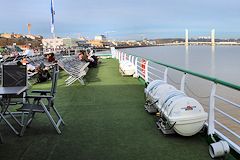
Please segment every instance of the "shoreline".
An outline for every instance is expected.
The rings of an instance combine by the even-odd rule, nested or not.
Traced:
[[[185,44],[162,44],[158,45],[153,45],[137,46],[115,46],[115,49],[121,49],[136,48],[141,48],[152,47],[167,46],[185,46]],[[230,47],[236,46],[240,46],[240,44],[218,44],[214,45],[206,44],[191,44],[185,47],[196,46],[208,46],[212,47],[221,46],[232,46]],[[98,52],[101,51],[106,51],[111,49],[109,48],[92,48]]]

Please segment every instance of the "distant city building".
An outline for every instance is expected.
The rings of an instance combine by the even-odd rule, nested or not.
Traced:
[[[83,37],[79,37],[79,40],[87,41],[87,38]]]
[[[104,47],[104,45],[102,41],[98,40],[90,40],[87,42],[91,44],[91,46],[95,47],[100,48]]]
[[[135,40],[128,40],[126,41],[125,42],[125,46],[134,46],[138,45],[138,42]]]
[[[130,41],[112,41],[113,46],[120,47],[124,47],[128,46],[132,43],[134,42],[132,41],[128,42]],[[132,44],[131,46],[133,46]]]
[[[112,46],[112,42],[105,41],[95,40],[89,40],[88,43],[91,44],[92,47],[101,48],[110,48],[108,47]]]
[[[70,48],[77,47],[78,45],[78,43],[76,43],[80,40],[79,39],[73,38],[62,38],[63,42],[63,47]]]
[[[157,44],[155,40],[150,40],[146,39],[142,41],[144,42],[142,43],[140,44],[142,45],[156,45]]]
[[[87,42],[89,41],[81,39],[77,41],[78,47],[87,48],[91,46],[91,44]]]
[[[29,35],[25,35],[26,38],[29,38],[34,40],[35,38],[36,40],[36,36],[28,34]]]
[[[2,33],[1,35],[0,33],[0,37],[5,38],[12,38],[12,34],[6,33]]]
[[[105,35],[98,35],[97,37],[96,35],[94,39],[97,41],[97,40],[100,41],[106,41],[107,39]]]
[[[209,36],[200,36],[196,39],[211,39],[211,37]]]
[[[43,39],[43,36],[39,35],[34,35],[35,37],[35,39]]]
[[[78,46],[78,43],[76,43],[80,40],[79,39],[73,38],[50,38],[48,39],[42,39],[42,43],[44,48],[73,48]]]
[[[24,37],[20,34],[12,34],[12,37],[15,38],[19,38]]]
[[[9,38],[7,39],[14,38],[18,38],[16,39],[24,37],[26,38],[29,38],[33,40],[38,39],[42,39],[43,37],[39,35],[29,35],[31,34],[26,35],[11,33],[2,33],[1,35],[0,33],[0,37],[5,38]]]
[[[63,39],[59,38],[50,38],[48,39],[42,39],[43,48],[59,48],[63,46]]]
[[[35,35],[29,34],[27,35],[25,35],[25,37],[33,40],[38,39],[43,39],[43,37],[39,35]]]

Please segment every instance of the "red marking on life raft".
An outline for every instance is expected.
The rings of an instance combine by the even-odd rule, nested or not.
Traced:
[[[141,61],[141,69],[143,77],[145,77],[145,76],[146,72],[145,74],[146,66],[146,61],[147,60],[143,59]]]

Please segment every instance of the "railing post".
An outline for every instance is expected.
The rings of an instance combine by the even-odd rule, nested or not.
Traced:
[[[116,58],[116,51],[115,47],[111,47],[110,50],[112,57],[112,58]]]
[[[115,58],[118,59],[117,50],[116,49],[114,50],[115,54]]]
[[[128,56],[128,61],[131,62],[131,55]]]
[[[124,60],[127,60],[127,54],[125,52],[124,56]]]
[[[150,61],[146,61],[145,68],[145,82],[149,82],[149,78],[148,67],[148,62]]]
[[[119,61],[119,52],[120,51],[116,50],[116,56]]]
[[[215,112],[214,114],[215,110],[214,112],[215,104],[215,99],[216,87],[216,83],[213,83],[210,97],[209,105],[208,120],[208,135],[211,135],[215,133]]]
[[[134,63],[134,56],[132,56],[132,60],[131,61],[133,65]]]
[[[118,57],[119,63],[121,60],[121,53],[122,52],[118,51]]]
[[[122,54],[119,50],[119,62],[121,62],[121,56]]]
[[[183,77],[182,75],[181,83],[180,90],[185,93],[185,83],[186,77],[186,73],[184,73]]]
[[[124,59],[122,58],[123,56],[123,52],[120,52],[120,62]]]
[[[138,57],[136,57],[135,60],[135,77],[138,77],[138,64],[137,66],[138,62]]]
[[[168,71],[168,67],[166,67],[164,73],[164,82],[168,83],[167,82],[167,77]]]

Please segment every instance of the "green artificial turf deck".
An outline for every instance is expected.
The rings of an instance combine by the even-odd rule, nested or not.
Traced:
[[[143,92],[144,86],[138,80],[131,77],[122,77],[118,71],[118,63],[116,60],[108,59],[102,62],[98,68],[90,69],[85,79],[87,82],[85,87],[76,82],[71,86],[65,86],[64,81],[68,76],[62,70],[58,84],[56,100],[56,105],[67,125],[61,128],[62,134],[58,135],[54,128],[53,128],[44,114],[37,114],[30,128],[27,128],[24,137],[19,137],[15,135],[5,126],[4,122],[1,122],[0,129],[5,143],[0,145],[0,160],[83,160],[203,160],[210,159],[208,152],[208,146],[203,136],[199,134],[192,137],[182,137],[178,135],[164,135],[155,127],[155,117],[147,113],[144,109],[144,96]],[[47,89],[51,83],[34,85],[34,89]]]

